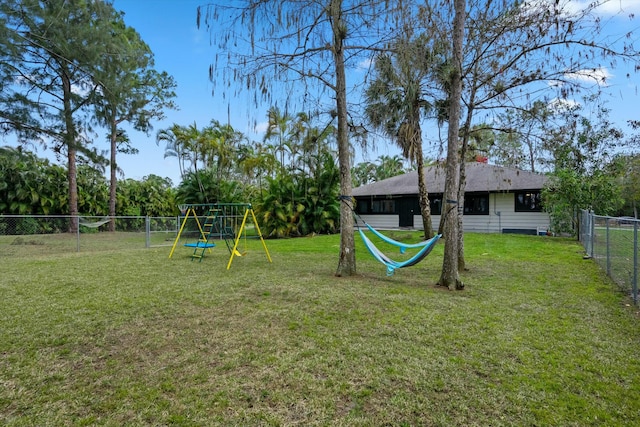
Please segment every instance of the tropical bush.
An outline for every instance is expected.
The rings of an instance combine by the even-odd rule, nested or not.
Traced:
[[[185,175],[177,190],[176,199],[179,204],[202,204],[225,203],[242,203],[247,201],[245,187],[239,182],[235,180],[228,180],[220,179],[218,175],[214,170],[209,168],[195,172],[190,172]]]
[[[274,238],[281,237],[289,237],[312,234],[335,233],[338,227],[339,219],[339,202],[338,197],[339,183],[338,170],[330,153],[324,152],[317,160],[318,166],[312,175],[299,174],[295,175],[288,174],[282,175],[275,179],[267,179],[268,185],[257,205],[258,216],[265,236]]]
[[[29,215],[68,215],[68,186],[67,173],[64,167],[52,163],[47,159],[38,158],[35,154],[18,148],[4,147],[0,149],[0,214]],[[116,198],[116,216],[172,216],[177,214],[176,194],[170,179],[150,174],[141,181],[126,179],[118,182]],[[109,185],[102,171],[84,163],[77,168],[78,200],[79,213],[88,216],[104,216],[108,214],[109,192]]]

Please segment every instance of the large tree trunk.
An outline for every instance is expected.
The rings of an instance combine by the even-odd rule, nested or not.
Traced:
[[[470,124],[473,111],[473,105],[470,101],[467,113],[467,117],[464,126],[462,146],[460,149],[460,158],[461,162],[459,166],[459,187],[457,199],[458,201],[458,271],[463,271],[466,269],[466,265],[464,253],[464,203],[466,188],[466,166],[465,162],[467,157]],[[474,90],[471,98],[472,100],[475,95]]]
[[[442,271],[438,284],[447,287],[452,290],[457,289],[463,289],[464,285],[459,278],[458,269],[458,233],[459,227],[458,216],[459,168],[459,138],[460,106],[462,83],[462,50],[464,35],[464,25],[466,17],[466,0],[455,0],[455,13],[453,31],[453,71],[451,77],[451,84],[448,135],[448,142],[445,189],[443,208],[444,222],[444,233],[445,247]]]
[[[466,163],[471,124],[475,108],[475,102],[477,91],[477,86],[472,86],[470,92],[467,102],[466,117],[463,127],[463,139],[462,146],[460,150],[460,177],[458,195],[458,210],[459,214],[458,221],[458,271],[462,271],[466,270],[466,264],[464,252],[464,204],[466,188]],[[479,73],[477,65],[473,70],[474,77]]]
[[[348,137],[346,95],[346,78],[344,58],[343,42],[346,35],[346,24],[342,19],[342,0],[332,0],[330,4],[330,19],[332,24],[333,38],[333,54],[335,62],[336,78],[336,101],[338,125],[338,136],[337,134],[341,196],[351,196],[352,186],[350,167],[351,162]],[[353,215],[349,204],[341,202],[340,213],[340,230],[341,234],[339,259],[336,276],[350,276],[356,274],[355,243],[353,225]]]
[[[465,158],[464,153],[461,157],[462,160],[460,164],[460,176],[458,196],[458,238],[458,271],[463,271],[466,269],[466,265],[464,253],[464,196],[466,188],[466,169],[464,160]],[[465,148],[462,152],[466,152],[466,144],[463,144]]]
[[[77,233],[79,225],[78,220],[78,202],[77,181],[76,150],[72,143],[67,149],[68,151],[67,155],[68,167],[68,180],[69,212],[70,217],[69,233]]]
[[[110,183],[109,206],[109,215],[111,218],[109,224],[109,232],[115,232],[116,201],[117,179],[116,173],[117,173],[116,155],[117,147],[117,126],[115,122],[112,122],[110,128]],[[111,117],[115,117],[115,113],[114,115]]]
[[[424,171],[424,161],[422,145],[422,133],[420,125],[420,111],[417,105],[412,116],[413,124],[412,144],[415,149],[413,156],[416,162],[418,177],[419,203],[423,226],[424,239],[430,239],[434,235],[431,216],[430,206],[428,196],[428,191]]]
[[[428,193],[424,171],[424,162],[421,150],[417,155],[418,180],[419,196],[419,202],[423,224],[424,236],[425,239],[430,239],[434,235],[429,201],[428,197]]]
[[[71,83],[67,75],[62,74],[64,116],[65,120],[65,127],[64,144],[67,150],[68,182],[68,203],[70,219],[69,233],[77,233],[79,225],[78,220],[78,202],[77,179],[77,168],[76,164],[77,148],[75,125],[73,119],[71,101]]]

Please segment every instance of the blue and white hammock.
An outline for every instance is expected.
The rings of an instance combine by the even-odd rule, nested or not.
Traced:
[[[360,227],[357,228],[365,246],[374,258],[385,265],[387,269],[387,276],[393,275],[396,269],[412,266],[418,263],[428,255],[434,247],[437,242],[442,236],[439,234],[428,240],[413,244],[407,244],[392,239],[379,232],[365,222],[365,224],[370,231],[385,242],[400,248],[400,253],[405,253],[406,249],[411,248],[421,248],[414,256],[404,261],[394,261],[377,248]]]

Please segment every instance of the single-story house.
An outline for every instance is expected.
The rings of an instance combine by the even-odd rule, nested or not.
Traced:
[[[545,175],[517,169],[503,167],[480,162],[466,163],[466,186],[463,217],[464,231],[496,233],[546,234],[550,224],[549,216],[541,207],[541,191],[547,179]],[[356,200],[356,212],[360,217],[374,228],[385,229],[407,228],[422,229],[422,219],[420,213],[418,194],[418,179],[417,170],[408,173],[365,185],[354,189],[352,194]],[[425,167],[425,176],[431,209],[433,226],[437,229],[441,215],[446,172],[444,163]]]

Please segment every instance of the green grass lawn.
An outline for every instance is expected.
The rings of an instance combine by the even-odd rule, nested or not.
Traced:
[[[332,236],[266,241],[274,263],[268,262],[258,240],[247,239],[246,256],[234,258],[230,271],[225,269],[230,255],[222,243],[200,262],[189,259],[190,250],[180,247],[168,260],[169,248],[129,249],[87,253],[35,254],[0,258],[0,424],[9,426],[156,425],[442,426],[627,426],[640,425],[640,334],[636,309],[591,260],[582,260],[583,249],[573,240],[530,236],[469,234],[465,241],[468,270],[462,274],[466,289],[455,293],[435,286],[442,263],[442,243],[421,263],[387,278],[384,266],[375,262],[358,242],[358,276],[335,278],[340,237]],[[418,239],[417,234],[393,234],[394,239]]]

